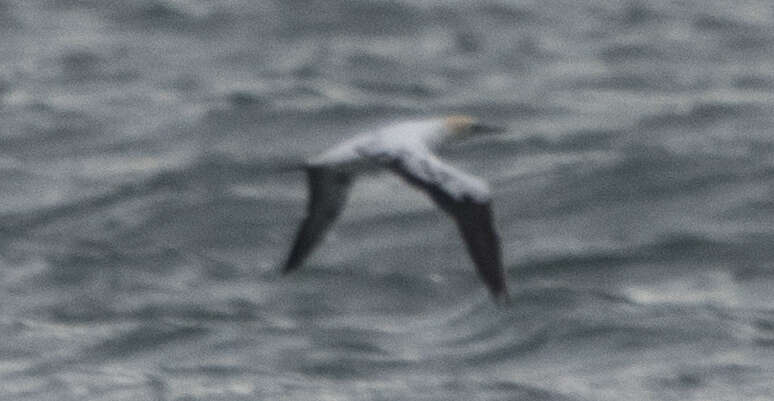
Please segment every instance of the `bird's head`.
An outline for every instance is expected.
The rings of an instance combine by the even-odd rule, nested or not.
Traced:
[[[454,140],[465,139],[483,135],[501,133],[505,131],[504,128],[488,125],[475,118],[464,115],[454,115],[445,118],[445,127],[450,135],[450,139]]]

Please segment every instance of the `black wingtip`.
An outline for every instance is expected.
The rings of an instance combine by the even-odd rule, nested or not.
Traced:
[[[291,263],[289,262],[284,264],[280,270],[280,273],[282,276],[286,276],[294,271],[298,268],[298,264],[296,263]]]

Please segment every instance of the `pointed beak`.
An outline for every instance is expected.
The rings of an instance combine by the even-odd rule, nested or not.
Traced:
[[[495,134],[502,133],[506,131],[506,129],[502,127],[480,124],[473,124],[472,130],[474,134]]]

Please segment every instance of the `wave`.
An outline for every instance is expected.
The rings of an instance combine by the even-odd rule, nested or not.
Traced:
[[[324,122],[329,121],[366,121],[370,119],[384,118],[386,116],[391,116],[395,117],[416,114],[416,110],[410,107],[406,107],[401,105],[378,102],[365,102],[361,103],[341,102],[334,102],[316,107],[299,109],[295,107],[278,113],[284,118],[296,116],[307,119]]]
[[[173,32],[203,34],[210,33],[218,29],[228,27],[230,22],[234,22],[235,16],[222,10],[216,5],[192,2],[175,2],[164,0],[141,0],[143,1],[112,3],[102,9],[110,19],[118,24],[134,29],[149,29]]]
[[[13,149],[14,155],[34,160],[39,159],[45,160],[54,157],[65,157],[74,155],[95,138],[100,137],[105,126],[93,116],[87,113],[79,111],[65,110],[46,102],[34,102],[19,107],[15,106],[3,110],[3,116],[10,129],[4,131],[0,137],[0,146],[6,149]]]
[[[14,8],[14,6],[10,4],[6,1],[0,1],[0,32],[12,32],[21,29],[23,26],[22,22],[17,18]]]
[[[404,2],[367,1],[361,2],[335,1],[306,1],[292,0],[281,3],[278,16],[283,23],[278,34],[292,37],[296,36],[341,35],[375,36],[382,35],[403,35],[415,33],[428,22],[428,18],[421,9]],[[298,9],[305,9],[304,13],[299,13]]]
[[[663,60],[668,57],[665,50],[649,44],[618,44],[607,47],[599,53],[599,57],[604,61],[611,63],[619,63],[631,61],[656,60]]]
[[[356,87],[372,94],[391,96],[406,96],[416,98],[432,98],[437,96],[437,91],[428,85],[421,82],[405,82],[390,80],[382,80],[364,79],[354,81],[352,84]]]
[[[623,6],[615,19],[623,28],[632,28],[650,24],[654,24],[662,21],[667,17],[659,10],[657,10],[644,3],[634,2]]]
[[[499,156],[513,158],[526,154],[547,154],[559,156],[562,154],[612,149],[615,143],[625,135],[623,131],[612,129],[580,129],[554,137],[538,134],[498,140],[494,147],[492,142],[484,141],[470,143],[450,151],[452,155],[471,157],[488,158]]]
[[[431,337],[436,339],[428,357],[433,360],[452,361],[474,366],[524,359],[545,351],[549,343],[556,342],[559,332],[553,326],[563,319],[562,316],[571,315],[579,310],[597,307],[609,307],[619,302],[611,296],[597,292],[592,292],[564,287],[546,287],[542,288],[526,288],[513,291],[510,306],[506,308],[493,308],[489,299],[480,300],[464,308],[462,312],[453,314],[441,322],[433,323]]]
[[[191,163],[178,168],[162,171],[151,176],[117,185],[112,189],[93,196],[73,199],[70,201],[21,213],[0,214],[0,229],[7,232],[25,232],[65,218],[70,218],[87,215],[113,206],[120,203],[149,196],[163,192],[168,193],[170,197],[182,196],[196,187],[210,183],[214,185],[225,185],[262,178],[268,175],[299,170],[303,164],[282,158],[274,160],[238,160],[221,155],[211,154],[196,159]],[[229,182],[221,182],[222,177],[229,177]]]
[[[404,370],[408,368],[412,365],[411,361],[399,358],[381,357],[358,357],[350,355],[340,356],[334,360],[326,358],[325,360],[313,360],[305,361],[304,358],[295,361],[296,369],[306,375],[316,377],[322,377],[332,379],[350,379],[370,377],[376,374],[388,374],[391,372]]]
[[[700,13],[693,17],[692,25],[696,29],[708,34],[714,35],[715,42],[719,44],[719,48],[728,52],[745,52],[749,55],[758,50],[767,50],[766,43],[770,42],[772,38],[771,33],[766,26],[745,17],[729,14],[721,15],[704,13]]]
[[[519,118],[523,119],[565,115],[569,111],[562,107],[555,106],[537,105],[533,103],[506,101],[501,101],[497,102],[488,100],[463,99],[453,104],[440,104],[434,107],[440,111],[451,113],[471,114],[482,118],[487,117],[506,118]]]
[[[692,18],[692,25],[699,30],[731,33],[739,31],[749,27],[747,24],[729,17],[721,15],[716,15],[701,13]]]
[[[180,189],[183,183],[176,175],[167,173],[158,175],[146,180],[125,184],[105,193],[87,198],[76,199],[68,203],[56,205],[18,214],[7,214],[0,217],[0,227],[3,231],[22,233],[56,221],[65,218],[75,217],[91,213],[123,201],[147,195],[159,190]]]
[[[662,147],[649,145],[628,147],[617,153],[617,157],[605,163],[589,163],[584,169],[563,170],[561,174],[553,174],[551,184],[540,197],[541,201],[524,204],[510,212],[520,216],[541,216],[545,217],[586,212],[602,206],[622,205],[632,202],[640,204],[646,201],[673,199],[679,196],[703,196],[720,185],[758,182],[771,174],[771,169],[763,165],[749,162],[747,158],[732,155],[707,157],[705,148],[697,148],[695,153],[676,153]]]
[[[123,84],[140,79],[141,77],[139,70],[128,68],[115,61],[125,59],[121,54],[103,54],[99,52],[88,49],[71,49],[64,52],[59,58],[58,63],[61,69],[61,79],[63,83],[80,85],[82,84],[100,82],[108,83],[112,85],[119,84]]]
[[[685,83],[679,82],[678,77],[668,75],[663,73],[655,74],[636,72],[619,72],[617,73],[608,73],[583,76],[570,80],[566,85],[571,89],[611,90],[620,91],[643,92],[678,92],[683,90],[690,89]]]
[[[749,117],[762,113],[764,109],[757,104],[753,103],[707,102],[701,102],[694,105],[686,113],[681,113],[670,111],[645,117],[639,121],[639,127],[643,129],[654,129],[681,128],[687,126],[704,126],[725,120]]]
[[[539,16],[534,11],[522,6],[512,4],[508,4],[493,2],[486,2],[486,3],[477,7],[477,11],[490,18],[496,21],[508,24],[524,24],[539,21]]]
[[[235,91],[228,95],[229,108],[214,108],[207,112],[203,122],[212,129],[214,134],[218,135],[238,129],[253,130],[257,126],[266,126],[275,123],[282,125],[290,121],[302,126],[306,123],[310,124],[309,130],[317,130],[326,124],[348,121],[355,125],[361,122],[370,122],[391,117],[405,117],[418,114],[417,110],[412,107],[401,104],[390,98],[379,98],[372,96],[368,99],[355,99],[344,101],[327,98],[320,94],[315,94],[312,100],[301,100],[290,102],[276,101],[284,95],[275,95],[270,102],[263,97],[244,91]]]
[[[487,366],[515,361],[521,363],[545,356],[552,357],[560,353],[567,360],[586,359],[589,354],[634,353],[682,344],[697,344],[717,345],[737,341],[739,330],[747,330],[748,323],[737,319],[735,313],[725,314],[708,306],[654,305],[641,305],[621,296],[596,290],[585,290],[568,287],[534,287],[514,292],[513,304],[505,310],[493,310],[487,305],[477,305],[438,326],[430,336],[437,340],[424,358],[442,363],[464,363],[468,366]],[[762,329],[761,339],[767,338]]]
[[[668,372],[663,372],[650,380],[653,385],[659,388],[667,388],[673,391],[689,392],[692,391],[702,391],[699,389],[706,389],[705,391],[719,392],[712,387],[718,383],[736,383],[747,378],[766,375],[764,370],[757,366],[749,365],[741,363],[712,363],[690,362],[680,367]]]
[[[736,261],[744,259],[749,251],[749,244],[736,241],[715,239],[705,234],[685,232],[659,234],[649,241],[635,245],[629,245],[604,249],[594,249],[566,254],[554,254],[532,259],[510,267],[509,274],[523,278],[553,276],[563,273],[581,270],[586,272],[597,269],[620,269],[625,266],[629,265],[660,262],[673,262],[681,260],[719,260]]]
[[[83,350],[84,359],[95,359],[101,361],[108,359],[120,359],[127,358],[147,352],[152,352],[162,347],[170,347],[177,344],[193,341],[207,334],[211,331],[201,326],[193,326],[156,322],[143,324],[106,340],[101,343]]]
[[[122,316],[142,321],[173,318],[191,322],[249,322],[264,321],[260,306],[246,299],[231,299],[226,302],[184,303],[179,304],[169,303],[143,306],[123,314]]]
[[[735,88],[745,90],[758,90],[769,91],[774,90],[774,77],[767,75],[759,75],[752,74],[748,75],[743,75],[734,79],[733,84]]]

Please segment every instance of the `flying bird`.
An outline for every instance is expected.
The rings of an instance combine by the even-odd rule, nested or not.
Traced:
[[[393,124],[352,138],[308,161],[305,166],[308,180],[309,198],[307,213],[298,230],[292,247],[282,269],[283,275],[295,271],[319,244],[344,207],[353,180],[358,174],[382,170],[391,171],[427,194],[437,206],[455,221],[479,275],[496,301],[507,301],[508,294],[502,265],[500,243],[493,224],[490,191],[486,182],[444,163],[434,153],[449,144],[480,135],[503,132],[501,128],[486,125],[469,116],[450,116],[450,117],[408,121]]]

